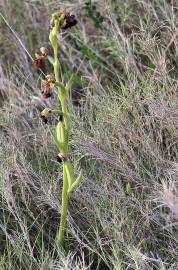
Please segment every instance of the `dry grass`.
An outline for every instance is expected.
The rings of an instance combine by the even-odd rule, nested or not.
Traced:
[[[68,255],[63,254],[53,241],[60,216],[60,189],[62,180],[58,164],[55,159],[56,153],[47,127],[42,125],[39,119],[39,110],[45,106],[45,102],[40,96],[40,74],[35,74],[30,60],[19,43],[2,20],[0,22],[0,50],[2,58],[0,72],[0,213],[0,269],[72,269],[102,269],[162,269],[177,269],[178,240],[177,235],[178,202],[177,187],[178,172],[177,159],[178,142],[177,61],[177,17],[178,7],[175,1],[162,0],[150,1],[95,1],[96,11],[82,1],[61,1],[60,4],[76,12],[79,21],[78,28],[61,38],[62,46],[61,56],[63,63],[62,69],[66,77],[78,70],[73,91],[74,105],[71,109],[73,116],[71,151],[75,160],[80,158],[85,177],[80,188],[72,195],[69,213],[69,226],[67,242],[70,251]],[[16,1],[1,1],[1,10],[31,55],[41,44],[47,46],[48,14],[60,6],[57,1]],[[47,106],[56,103],[54,97]]]

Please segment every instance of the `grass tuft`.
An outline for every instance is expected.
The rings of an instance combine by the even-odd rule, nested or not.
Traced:
[[[118,270],[131,269],[177,269],[178,242],[177,237],[177,169],[178,137],[177,126],[178,122],[177,97],[177,27],[176,23],[178,8],[176,1],[161,0],[151,1],[130,1],[77,1],[23,1],[1,1],[0,6],[1,12],[32,56],[36,47],[49,47],[47,40],[49,13],[57,10],[62,6],[77,14],[78,25],[76,29],[58,38],[61,43],[61,68],[68,80],[73,72],[77,73],[72,91],[73,103],[70,108],[72,119],[72,161],[80,160],[84,173],[82,185],[72,194],[69,206],[67,245],[70,250],[68,255],[64,254],[54,241],[61,209],[58,198],[62,183],[62,176],[56,158],[55,149],[51,142],[49,133],[39,119],[39,113],[43,107],[57,106],[55,96],[49,102],[41,98],[40,80],[42,74],[34,74],[31,60],[4,21],[0,18],[0,51],[1,55],[0,72],[0,202],[0,269],[67,269],[85,270],[114,269]],[[57,119],[53,119],[50,125],[56,124]]]

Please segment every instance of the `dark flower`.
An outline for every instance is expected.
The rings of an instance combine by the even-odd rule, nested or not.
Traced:
[[[76,25],[77,23],[77,19],[76,21],[75,15],[69,15],[65,18],[64,22],[61,27],[62,30],[67,30],[67,29],[72,27]]]
[[[59,15],[61,22],[61,28],[62,30],[66,30],[76,25],[77,23],[77,19],[76,21],[75,15],[71,15],[70,13],[65,11],[65,10],[62,9],[59,13]]]

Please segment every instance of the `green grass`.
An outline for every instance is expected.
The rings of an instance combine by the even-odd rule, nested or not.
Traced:
[[[81,186],[72,194],[69,208],[67,246],[70,251],[66,256],[56,245],[54,240],[60,217],[61,205],[62,167],[56,162],[56,152],[47,128],[40,122],[39,113],[45,106],[57,105],[54,97],[47,103],[41,98],[40,87],[40,74],[33,70],[31,61],[3,20],[0,18],[0,51],[1,55],[0,70],[0,250],[0,269],[41,269],[93,270],[150,269],[173,270],[177,268],[178,240],[177,221],[178,217],[177,168],[178,137],[177,126],[178,121],[177,98],[177,39],[173,37],[177,32],[176,25],[178,6],[176,1],[161,0],[143,1],[93,1],[85,6],[85,1],[81,2],[77,1],[60,1],[61,5],[73,11],[78,17],[78,28],[59,38],[62,45],[60,53],[63,73],[67,72],[65,80],[73,73],[77,72],[73,89],[74,106],[70,108],[72,115],[71,155],[73,160],[81,159],[81,165],[85,173]],[[60,7],[58,1],[1,1],[0,10],[32,56],[40,46],[48,46],[48,15]],[[51,128],[57,120],[48,123]]]

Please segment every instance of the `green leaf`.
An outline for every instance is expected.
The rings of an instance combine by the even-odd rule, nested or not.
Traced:
[[[80,45],[80,49],[84,56],[89,60],[96,60],[97,58],[96,54],[88,47],[86,45],[82,44]]]
[[[129,182],[128,182],[126,186],[126,190],[127,194],[131,196],[133,193],[132,187],[131,186]]]
[[[82,81],[81,76],[75,73],[71,72],[65,72],[64,76],[63,74],[63,79],[66,83],[67,81],[66,86],[70,83],[71,85],[71,82],[78,85],[78,86],[82,86]]]
[[[82,178],[83,174],[83,170],[81,168],[81,170],[78,177],[71,186],[68,190],[68,194],[72,192],[80,185]]]
[[[59,152],[61,152],[62,148],[62,144],[58,141],[56,134],[56,132],[54,132],[53,137],[54,144],[55,144]]]

